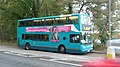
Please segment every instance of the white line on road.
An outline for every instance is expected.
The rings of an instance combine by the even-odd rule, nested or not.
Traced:
[[[12,51],[4,51],[4,53],[14,55],[24,57],[31,57],[29,58],[39,57],[43,57],[45,56],[40,56],[30,55],[27,53],[19,53]],[[57,58],[59,59],[53,58],[55,59],[49,59],[49,61],[53,61],[62,60],[70,60],[67,58],[63,58],[65,59],[61,58]],[[87,62],[91,61],[87,59],[87,56],[85,60],[85,56],[83,60],[83,56],[80,60],[78,57],[80,63],[81,62]],[[71,56],[71,58],[74,58],[76,56]],[[30,56],[28,56],[28,55],[29,55]]]
[[[32,57],[38,57],[40,60],[50,61],[50,62],[56,62],[56,63],[67,64],[67,65],[73,65],[73,66],[84,66],[78,63],[78,64],[77,63],[65,62],[71,60],[69,58],[64,58],[64,59],[63,58],[44,59],[44,58],[42,58],[42,57],[44,57],[44,56],[35,56],[35,55],[32,55],[27,53],[18,53],[13,51],[3,51],[4,53],[11,54],[11,55],[21,56],[21,57],[30,57],[31,59]],[[83,57],[83,56],[81,56],[82,57],[81,60],[80,57],[77,56],[78,59],[80,60],[78,62],[89,62],[89,60],[86,59],[89,58],[89,57]],[[69,57],[74,58],[75,56],[69,56]],[[84,58],[82,59],[82,58]],[[41,57],[41,58],[40,57]],[[90,57],[91,58],[91,57]]]
[[[65,64],[75,66],[83,66],[83,65],[70,63],[66,62],[59,61],[55,60],[51,60],[45,59],[40,58],[40,60],[48,61],[53,62]]]
[[[28,57],[28,56],[21,54],[13,52],[6,51],[3,53],[14,55],[24,57]]]

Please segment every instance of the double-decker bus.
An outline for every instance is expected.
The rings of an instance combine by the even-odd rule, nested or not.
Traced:
[[[72,53],[84,53],[89,52],[93,49],[92,38],[92,24],[89,15],[85,14],[69,14],[67,15],[51,16],[37,18],[33,18],[18,20],[17,31],[17,46],[21,47],[27,50],[32,49],[48,50],[51,51],[57,51],[61,53],[67,53],[65,52]]]

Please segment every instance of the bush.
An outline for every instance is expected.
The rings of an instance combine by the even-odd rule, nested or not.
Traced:
[[[93,49],[96,50],[103,50],[107,49],[106,46],[107,45],[101,44],[93,43]]]

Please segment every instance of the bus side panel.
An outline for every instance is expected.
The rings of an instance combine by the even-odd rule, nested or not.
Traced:
[[[49,34],[49,41],[33,41],[34,43],[32,46],[33,49],[46,50],[53,51],[57,51],[57,44],[59,44],[59,42],[52,42],[51,39],[51,33],[46,33]]]
[[[21,41],[22,39],[21,32],[22,34],[22,29],[21,28],[17,28],[17,45],[18,47],[22,47]]]
[[[59,48],[59,45],[64,45],[67,50],[68,46],[68,39],[69,41],[68,33],[64,32],[60,32],[59,34],[59,38],[60,42],[58,45]]]

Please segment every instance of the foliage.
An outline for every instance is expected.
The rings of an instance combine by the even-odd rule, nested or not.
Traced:
[[[1,30],[0,32],[1,38],[0,36],[0,41],[15,41],[16,39],[16,30],[17,20],[20,19],[27,18],[31,18],[45,16],[53,15],[68,14],[69,12],[68,6],[69,8],[70,6],[70,2],[71,4],[74,0],[0,0],[0,30]],[[94,26],[95,26],[94,30],[98,30],[99,34],[97,34],[97,39],[100,39],[104,45],[105,43],[108,38],[108,20],[107,22],[108,16],[108,8],[107,10],[108,4],[107,6],[108,0],[85,0],[87,1],[83,0],[76,0],[74,1],[78,1],[79,4],[80,2],[83,6],[85,5],[89,6],[89,10],[92,11],[94,19],[93,18]],[[119,14],[120,13],[119,10],[120,10],[119,7],[116,7],[116,3],[117,0],[111,0],[112,2],[112,15],[113,15],[118,14]],[[114,17],[112,20],[113,23],[114,21],[112,28],[112,30],[114,30],[117,24],[118,23],[116,23],[119,18],[119,16],[117,15],[117,18]],[[102,7],[106,7],[106,9],[101,9]],[[82,6],[80,9],[81,12],[82,8]],[[118,6],[120,6],[120,5],[117,5]],[[96,6],[93,6],[94,5]],[[116,11],[117,10],[119,11]]]
[[[65,14],[69,12],[66,10],[65,9],[66,6],[67,8],[69,1],[61,0],[0,0],[0,21],[1,19],[0,24],[0,31],[1,29],[0,33],[1,37],[0,36],[0,41],[15,41],[16,39],[16,33],[17,21],[18,19],[31,18],[44,16],[53,15]]]
[[[106,45],[100,44],[98,45],[97,43],[93,43],[93,47],[94,45],[93,49],[96,50],[100,50],[105,51],[103,50],[107,49]]]
[[[98,38],[96,39],[100,39],[103,45],[104,44],[105,44],[108,39],[109,34],[108,36],[109,29],[107,28],[109,28],[108,25],[109,27],[108,18],[108,0],[86,0],[86,3],[85,1],[86,4],[84,4],[89,6],[89,10],[92,11],[94,19],[93,18],[94,25],[94,29],[92,30],[97,31],[98,31],[98,36],[97,34]],[[115,23],[119,20],[116,18],[117,19],[113,18],[113,15],[116,15],[114,13],[116,9],[115,10],[116,4],[114,4],[118,1],[116,0],[111,0],[111,8],[112,22],[111,30],[113,31],[116,27],[117,23]]]

